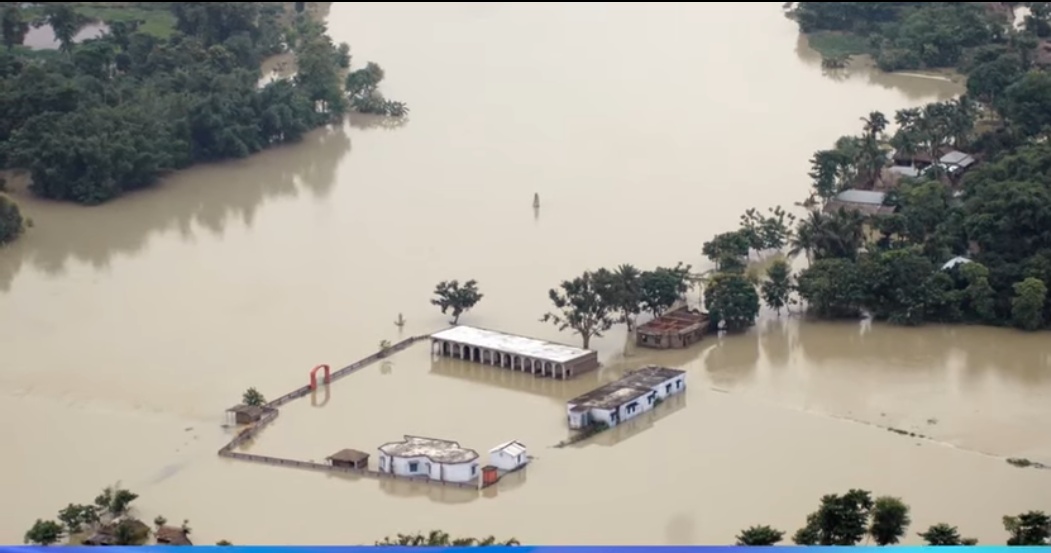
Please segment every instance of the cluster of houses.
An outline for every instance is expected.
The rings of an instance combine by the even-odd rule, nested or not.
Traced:
[[[920,178],[936,168],[955,181],[976,165],[977,161],[972,155],[950,148],[938,149],[937,158],[925,153],[908,154],[892,151],[887,154],[892,163],[884,172],[884,182],[889,189],[897,186],[897,181],[902,178]],[[893,214],[897,207],[887,204],[887,192],[876,190],[846,189],[825,203],[823,211],[827,213],[837,212],[841,210],[858,212],[866,216],[875,216]],[[955,191],[954,197],[959,197],[963,192]]]

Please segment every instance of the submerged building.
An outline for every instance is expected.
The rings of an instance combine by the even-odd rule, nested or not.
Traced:
[[[689,308],[684,306],[670,311],[636,328],[636,346],[658,349],[686,348],[702,339],[710,324],[709,316],[699,310]]]
[[[596,369],[599,365],[597,352],[537,339],[466,326],[457,326],[431,335],[432,351],[443,356],[461,359],[541,376],[565,379]]]
[[[567,415],[570,429],[582,429],[597,423],[613,426],[639,415],[653,408],[662,400],[671,395],[680,393],[685,390],[685,371],[657,366],[648,366],[637,370],[628,372],[624,377],[575,398],[567,402]]]
[[[462,483],[476,481],[479,476],[479,455],[475,450],[463,448],[457,441],[406,435],[402,441],[390,442],[379,447],[379,471],[407,477],[427,477],[433,480]]]

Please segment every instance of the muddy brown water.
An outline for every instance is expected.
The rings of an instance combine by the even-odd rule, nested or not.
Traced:
[[[989,543],[1002,542],[1001,515],[1050,506],[1051,472],[1011,468],[1007,456],[1050,462],[1051,339],[1004,330],[933,327],[905,329],[857,324],[809,324],[768,314],[755,331],[677,352],[645,352],[626,347],[623,329],[595,341],[606,368],[576,381],[553,382],[450,361],[432,362],[424,345],[338,382],[325,397],[291,403],[250,451],[318,460],[345,446],[368,450],[406,433],[447,437],[482,451],[510,438],[524,441],[538,458],[528,470],[482,495],[414,483],[361,480],[218,459],[224,410],[250,385],[273,397],[304,384],[313,364],[341,366],[375,351],[379,342],[436,330],[447,322],[427,301],[436,280],[478,278],[486,297],[462,322],[552,339],[575,340],[537,321],[547,307],[546,289],[584,269],[630,262],[642,267],[686,261],[699,265],[701,244],[751,206],[788,205],[804,196],[808,155],[860,126],[859,116],[952,97],[960,84],[928,76],[889,76],[858,68],[845,77],[829,78],[776,4],[406,4],[337,3],[329,16],[334,36],[353,43],[356,64],[375,59],[388,71],[385,92],[412,105],[411,122],[393,129],[363,117],[289,147],[234,163],[191,169],[152,190],[92,210],[21,199],[36,225],[23,240],[0,253],[0,442],[6,445],[0,489],[20,506],[0,519],[0,542],[18,542],[31,522],[118,480],[143,495],[137,506],[142,517],[189,518],[200,543],[366,543],[388,534],[434,528],[461,534],[515,536],[529,543],[729,543],[740,528],[763,522],[794,532],[821,494],[859,486],[904,497],[914,508],[915,529],[944,520]],[[563,449],[548,448],[566,436],[563,400],[646,362],[687,368],[689,393],[589,443]],[[905,428],[934,440],[903,437],[881,427]],[[409,322],[400,333],[393,323],[400,311]]]

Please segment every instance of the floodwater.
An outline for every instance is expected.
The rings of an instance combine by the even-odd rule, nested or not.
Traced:
[[[644,268],[683,261],[699,265],[702,241],[733,226],[745,208],[792,204],[806,195],[808,155],[861,126],[860,116],[952,97],[961,85],[939,77],[880,75],[863,67],[830,79],[778,4],[337,3],[329,16],[334,37],[353,43],[355,64],[378,60],[387,71],[386,94],[411,104],[412,119],[398,129],[365,117],[253,159],[185,171],[154,190],[91,209],[21,200],[36,224],[24,239],[0,253],[0,442],[7,446],[0,487],[20,508],[0,518],[0,542],[18,542],[31,522],[118,480],[143,495],[137,504],[143,518],[189,519],[199,543],[368,543],[391,533],[440,528],[456,534],[514,536],[528,543],[729,543],[740,528],[764,522],[794,532],[821,494],[861,487],[904,497],[914,508],[915,530],[945,520],[987,543],[1002,543],[1001,515],[1050,506],[1051,472],[1010,467],[1005,456],[1050,462],[1051,339],[1004,330],[934,327],[905,329],[857,324],[809,324],[768,314],[756,330],[677,352],[642,352],[626,346],[622,328],[595,342],[606,368],[574,381],[557,383],[431,357],[422,345],[340,381],[320,397],[293,402],[251,448],[256,452],[319,460],[345,446],[367,450],[408,433],[451,438],[482,451],[510,438],[524,441],[538,459],[524,473],[482,494],[417,484],[354,479],[218,459],[216,451],[228,437],[222,412],[250,385],[273,397],[306,383],[309,369],[319,362],[341,367],[400,337],[393,321],[403,312],[406,336],[438,330],[447,322],[427,301],[437,280],[478,278],[486,298],[461,322],[551,339],[576,340],[537,320],[547,308],[546,290],[585,269],[630,262]],[[688,394],[583,446],[549,448],[565,437],[563,400],[646,362],[687,368]],[[895,427],[932,438],[904,437],[885,429]]]
[[[54,30],[50,24],[45,24],[35,27],[31,27],[24,38],[23,45],[29,48],[41,50],[56,50],[60,48],[61,43],[56,36]],[[109,30],[109,26],[102,22],[91,22],[81,27],[73,37],[73,43],[79,43],[91,39],[99,38]]]

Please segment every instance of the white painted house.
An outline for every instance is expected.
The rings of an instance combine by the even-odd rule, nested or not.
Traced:
[[[510,471],[520,468],[529,462],[526,446],[518,441],[511,441],[497,446],[490,450],[490,464],[501,470]]]
[[[462,447],[456,441],[406,435],[402,441],[387,443],[379,447],[379,470],[401,476],[426,476],[433,480],[453,482],[468,482],[479,479],[478,452]]]
[[[628,373],[620,379],[571,400],[566,404],[570,429],[582,429],[594,423],[603,423],[609,426],[614,426],[650,410],[661,400],[671,395],[685,391],[685,371],[657,366],[648,366]]]

